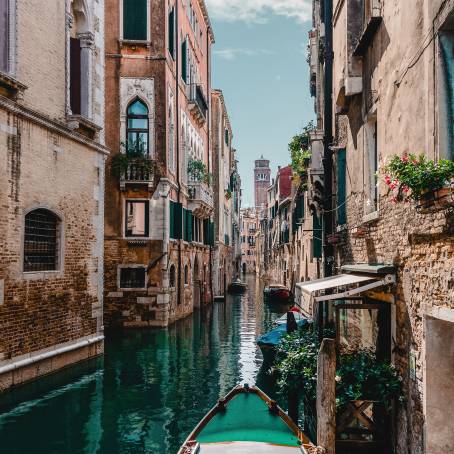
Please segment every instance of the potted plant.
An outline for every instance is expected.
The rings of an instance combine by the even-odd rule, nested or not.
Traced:
[[[453,192],[454,172],[454,162],[449,160],[440,160],[437,162],[428,159],[423,155],[417,156],[413,154],[405,154],[401,156],[394,155],[388,165],[384,168],[385,174],[384,181],[393,193],[391,200],[394,203],[409,200],[417,201],[422,209],[436,208],[443,209],[454,204]]]
[[[190,158],[188,162],[187,170],[188,176],[190,181],[195,182],[201,182],[205,183],[209,185],[211,184],[212,176],[207,170],[206,165],[201,160]]]
[[[118,178],[122,178],[138,180],[148,180],[156,170],[156,162],[149,157],[145,144],[140,139],[136,142],[120,143],[120,152],[113,156],[111,163],[111,170],[113,175]]]

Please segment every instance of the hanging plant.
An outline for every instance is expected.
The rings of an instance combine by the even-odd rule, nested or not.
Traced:
[[[196,159],[190,158],[188,162],[187,171],[189,180],[193,182],[202,182],[211,185],[212,179],[212,175],[207,171],[207,167],[203,161]]]
[[[149,157],[147,151],[145,144],[140,140],[134,143],[125,144],[124,142],[119,143],[121,152],[112,157],[110,165],[112,174],[118,178],[123,176],[133,165],[135,173],[140,173],[144,175],[150,175],[157,171],[156,162]]]
[[[393,194],[390,200],[395,203],[407,200],[420,200],[450,184],[454,179],[454,162],[449,160],[440,160],[437,162],[428,159],[423,155],[417,156],[414,154],[405,154],[402,156],[395,155],[384,169],[385,174],[384,181]]]
[[[309,166],[311,157],[311,153],[309,149],[310,143],[310,136],[311,132],[315,130],[314,122],[310,121],[303,129],[301,133],[294,136],[288,145],[288,147],[291,157],[291,165],[294,172],[298,175],[302,175],[306,173]]]

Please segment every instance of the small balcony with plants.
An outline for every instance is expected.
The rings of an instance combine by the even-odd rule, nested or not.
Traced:
[[[141,141],[133,143],[131,142],[127,144],[121,142],[121,151],[112,158],[111,165],[111,169],[114,176],[119,179],[121,191],[126,190],[127,186],[145,186],[150,190],[153,188],[156,180],[157,168],[155,160],[151,159],[145,146]]]
[[[402,156],[394,155],[389,163],[384,169],[385,174],[384,179],[391,195],[390,199],[392,203],[409,203],[413,204],[417,211],[424,214],[434,212],[443,211],[454,207],[454,162],[449,160],[443,160],[435,161],[428,159],[423,155],[417,156],[413,154],[405,154]]]
[[[188,180],[188,207],[193,213],[196,216],[203,219],[209,218],[213,211],[214,207],[214,202],[213,191],[211,187],[211,181],[212,177],[203,161],[195,159],[189,159],[187,170]]]
[[[199,125],[203,125],[206,122],[208,109],[208,104],[204,93],[201,84],[192,83],[187,86],[189,107],[192,115],[194,116]]]

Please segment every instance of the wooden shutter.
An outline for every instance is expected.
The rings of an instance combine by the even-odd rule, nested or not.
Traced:
[[[169,235],[171,239],[175,239],[175,224],[174,220],[175,216],[174,209],[175,203],[172,201],[170,201],[170,210],[169,223],[169,227],[170,235]]]
[[[181,203],[176,202],[175,204],[174,202],[174,229],[175,239],[182,239],[183,229],[183,208]]]
[[[210,223],[209,219],[204,219],[203,222],[203,233],[204,237],[203,240],[203,244],[208,245],[210,240],[209,237]]]
[[[322,226],[321,221],[315,212],[313,214],[313,258],[321,258],[322,256],[322,236],[323,238]]]
[[[193,228],[192,230],[193,222],[193,216],[192,211],[188,210],[186,212],[186,235],[188,243],[193,241]]]
[[[71,110],[73,114],[81,114],[81,49],[80,40],[75,38],[71,38],[70,41],[70,104]]]
[[[8,8],[9,0],[0,0],[0,70],[4,72],[8,72],[9,68],[8,62],[9,54],[9,31]]]
[[[346,149],[340,149],[337,154],[337,204],[338,208],[337,213],[337,221],[338,225],[342,225],[346,223],[346,204],[345,206],[346,198]]]
[[[123,38],[126,40],[130,40],[147,41],[147,0],[123,0]]]

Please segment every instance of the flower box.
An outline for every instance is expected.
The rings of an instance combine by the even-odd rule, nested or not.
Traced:
[[[428,213],[442,211],[454,207],[454,186],[448,186],[435,191],[430,191],[425,193],[422,198],[417,201],[417,210],[421,213]]]

